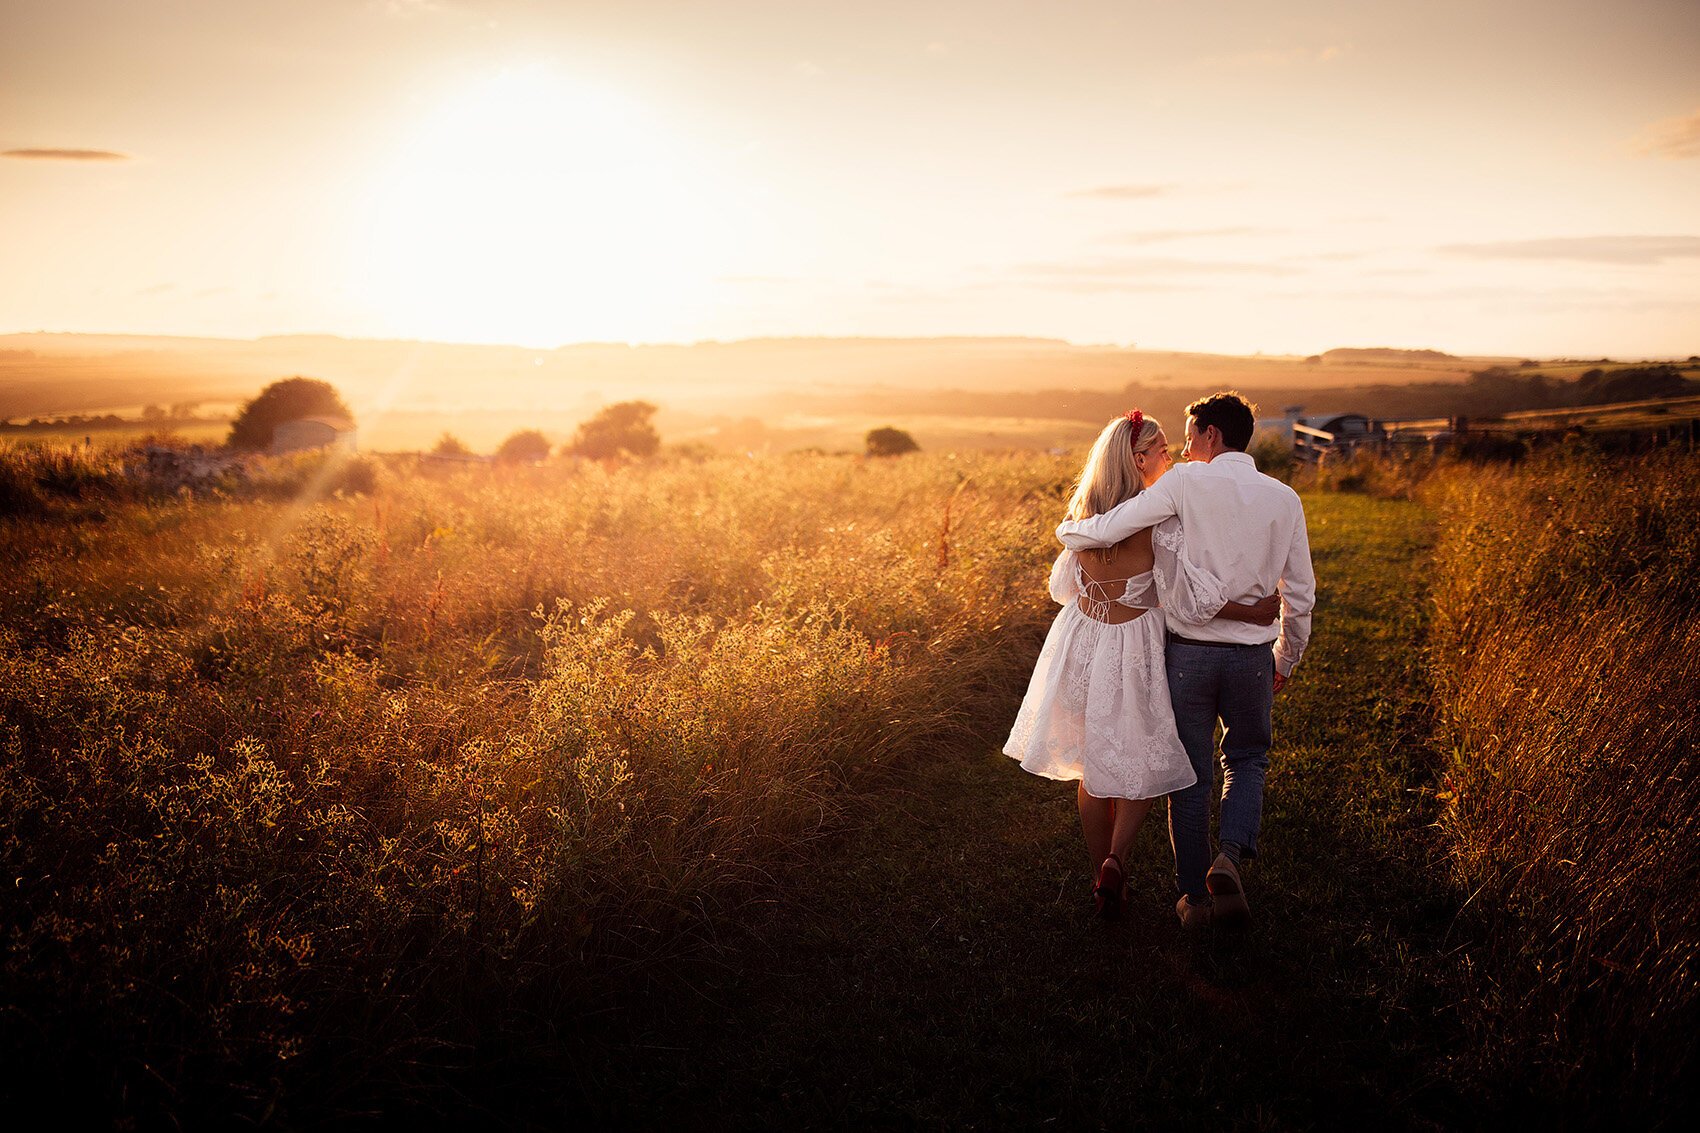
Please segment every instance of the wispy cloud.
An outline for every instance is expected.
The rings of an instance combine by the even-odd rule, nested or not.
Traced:
[[[1108,242],[1135,245],[1145,245],[1200,238],[1249,237],[1275,234],[1278,230],[1244,226],[1194,229],[1164,229],[1137,231],[1118,234],[1108,238]]]
[[[1201,61],[1207,66],[1238,69],[1249,68],[1273,68],[1327,64],[1339,58],[1351,51],[1350,44],[1328,44],[1318,47],[1306,46],[1264,49],[1206,57]]]
[[[1603,235],[1587,237],[1567,237],[1511,241],[1456,244],[1441,246],[1438,250],[1445,254],[1483,259],[1564,260],[1603,263],[1640,265],[1661,263],[1670,259],[1700,257],[1700,236]]]
[[[1063,293],[1084,295],[1144,293],[1149,294],[1171,294],[1181,292],[1193,292],[1203,290],[1201,286],[1175,283],[1145,283],[1122,280],[1065,280],[1048,284],[1046,289]]]
[[[740,286],[765,286],[769,285],[788,286],[800,282],[796,277],[777,275],[755,275],[729,275],[717,277],[716,282],[722,284]]]
[[[1018,264],[1006,270],[1024,283],[1059,290],[1078,292],[1169,290],[1176,286],[1166,281],[1179,277],[1220,276],[1288,277],[1303,274],[1300,269],[1276,263],[1149,257],[1110,257],[1075,261],[1055,261]]]
[[[1638,139],[1637,148],[1639,153],[1674,159],[1687,159],[1700,158],[1700,108],[1688,115],[1671,118],[1655,123],[1644,130]]]
[[[135,294],[139,296],[163,295],[176,289],[177,284],[170,282],[163,282],[138,289]]]
[[[1299,269],[1272,263],[1260,262],[1204,260],[1150,257],[1114,257],[1091,260],[1030,263],[1016,266],[1016,272],[1032,276],[1064,276],[1087,277],[1144,276],[1180,274],[1242,274],[1284,276],[1300,274]]]
[[[1177,187],[1170,184],[1122,184],[1097,187],[1070,192],[1067,196],[1074,198],[1104,200],[1131,200],[1155,198],[1168,195]]]
[[[131,161],[130,155],[103,150],[60,148],[29,148],[8,150],[0,153],[0,157],[22,160],[91,162]]]

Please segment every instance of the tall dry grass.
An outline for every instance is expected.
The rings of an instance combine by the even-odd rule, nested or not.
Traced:
[[[1444,519],[1436,559],[1433,661],[1439,717],[1454,760],[1443,794],[1456,871],[1490,942],[1480,961],[1484,999],[1479,1016],[1496,1036],[1523,1039],[1506,1048],[1521,1058],[1534,1051],[1555,1081],[1580,1088],[1608,1083],[1651,1102],[1696,1073],[1694,1033],[1700,1019],[1700,766],[1695,749],[1700,712],[1700,467],[1684,453],[1625,459],[1584,452],[1540,458],[1518,469],[1452,467],[1427,485]]]
[[[1052,458],[793,459],[454,469],[385,464],[350,480],[342,467],[301,458],[264,465],[243,482],[172,496],[44,488],[40,471],[57,457],[0,453],[0,484],[20,485],[25,504],[0,521],[0,856],[8,897],[0,909],[0,999],[11,1097],[72,1082],[97,1114],[288,1118],[306,1080],[320,1116],[411,1089],[492,1045],[558,1027],[711,940],[761,889],[765,872],[829,824],[847,785],[888,761],[924,759],[936,744],[1003,725],[1050,614],[1042,585],[1066,473]]]

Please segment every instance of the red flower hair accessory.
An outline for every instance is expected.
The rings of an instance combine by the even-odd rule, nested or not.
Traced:
[[[1144,417],[1143,412],[1137,408],[1130,411],[1125,414],[1126,419],[1131,423],[1134,435],[1135,442],[1137,442],[1138,435],[1142,428]]]

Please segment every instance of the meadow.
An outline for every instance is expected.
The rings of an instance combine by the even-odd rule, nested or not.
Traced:
[[[1351,491],[1305,490],[1321,592],[1313,652],[1278,708],[1267,851],[1253,878],[1266,919],[1251,943],[1183,940],[1166,905],[1167,849],[1154,822],[1140,842],[1134,915],[1110,929],[1090,921],[1071,794],[1023,775],[997,752],[1052,612],[1043,587],[1072,457],[939,453],[885,460],[803,455],[441,469],[407,460],[278,458],[243,480],[165,494],[124,473],[122,452],[20,450],[0,455],[0,856],[10,880],[1,975],[7,1102],[54,1100],[99,1120],[315,1125],[406,1113],[653,1124],[708,1111],[724,1125],[1157,1120],[1280,1126],[1330,1124],[1398,1107],[1398,1123],[1452,1126],[1506,1111],[1588,1123],[1583,1098],[1655,1121],[1669,1116],[1648,1084],[1693,1079],[1692,720],[1696,476],[1691,459],[1499,469],[1462,465],[1364,474]]]

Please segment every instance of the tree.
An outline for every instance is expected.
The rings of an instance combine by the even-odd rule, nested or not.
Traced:
[[[352,415],[333,386],[323,381],[301,377],[294,377],[272,383],[242,406],[233,422],[227,444],[236,449],[261,450],[270,446],[277,424],[308,417],[332,417],[352,421]]]
[[[612,458],[624,453],[637,457],[646,457],[654,454],[660,447],[660,438],[651,421],[658,407],[645,401],[629,401],[606,406],[594,416],[580,425],[567,451],[573,454],[595,458]]]
[[[542,461],[547,458],[551,445],[539,430],[522,430],[514,433],[505,439],[494,454],[499,462],[521,463]]]
[[[459,458],[473,455],[472,451],[457,437],[445,431],[439,438],[431,451],[431,455],[442,457],[450,457]]]
[[[888,426],[871,430],[865,435],[866,455],[875,457],[894,456],[919,451],[919,446],[908,432]]]

